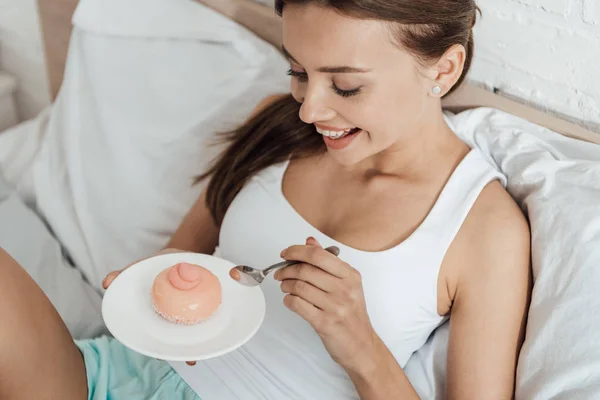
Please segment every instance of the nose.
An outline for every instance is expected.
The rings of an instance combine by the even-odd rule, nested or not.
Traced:
[[[299,115],[302,121],[308,124],[311,124],[316,122],[333,120],[337,113],[327,103],[327,94],[324,90],[317,87],[310,87],[310,84],[305,90],[304,96],[301,99],[302,103]]]

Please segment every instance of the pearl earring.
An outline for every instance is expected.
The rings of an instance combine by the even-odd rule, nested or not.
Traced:
[[[436,85],[436,86],[433,87],[432,92],[435,96],[437,96],[441,94],[442,93],[442,89],[441,87]]]

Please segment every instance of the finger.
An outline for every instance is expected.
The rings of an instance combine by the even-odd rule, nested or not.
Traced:
[[[102,285],[104,289],[108,289],[108,288],[116,278],[121,272],[122,271],[114,271],[110,273],[103,279]]]
[[[196,361],[186,361],[186,363],[188,366],[192,366],[196,365]]]
[[[304,281],[292,279],[282,281],[280,287],[283,293],[287,293],[301,298],[316,307],[322,310],[333,310],[333,305],[328,294],[322,290]]]
[[[274,275],[274,279],[281,281],[290,280],[298,280],[306,282],[325,292],[331,292],[335,290],[339,284],[339,278],[334,276],[320,268],[310,264],[302,263],[278,270]]]
[[[321,316],[322,311],[317,308],[305,300],[299,297],[294,295],[289,294],[284,297],[283,303],[286,307],[297,314],[308,322],[312,325],[316,323]]]
[[[289,247],[282,252],[281,255],[285,260],[294,260],[314,265],[339,278],[345,278],[349,276],[352,271],[352,267],[351,267],[336,256],[321,248],[316,246],[295,245]]]
[[[312,237],[308,237],[306,241],[306,245],[313,246],[322,247],[318,241],[313,237],[311,236]]]

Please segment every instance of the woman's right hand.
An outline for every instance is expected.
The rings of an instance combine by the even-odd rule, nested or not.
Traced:
[[[102,287],[106,290],[118,276],[122,272],[131,266],[139,262],[157,255],[167,254],[172,253],[176,253],[185,252],[187,251],[176,249],[171,248],[167,248],[162,250],[153,256],[142,259],[130,264],[124,268],[120,270],[113,271],[108,274],[107,275],[102,282]]]

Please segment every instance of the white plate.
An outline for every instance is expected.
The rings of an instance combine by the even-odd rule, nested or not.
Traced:
[[[126,346],[139,353],[167,361],[195,361],[216,357],[232,351],[243,345],[256,333],[263,321],[265,313],[265,300],[260,287],[244,287],[229,277],[229,270],[235,265],[222,259],[208,255],[192,253],[171,253],[157,256],[141,261],[128,268],[111,284],[104,297],[102,307],[102,314],[107,327],[114,337]],[[183,325],[171,323],[159,316],[152,308],[151,290],[155,277],[163,270],[180,262],[185,262],[199,265],[209,270],[218,277],[222,286],[222,303],[216,313],[206,321],[195,325]]]

